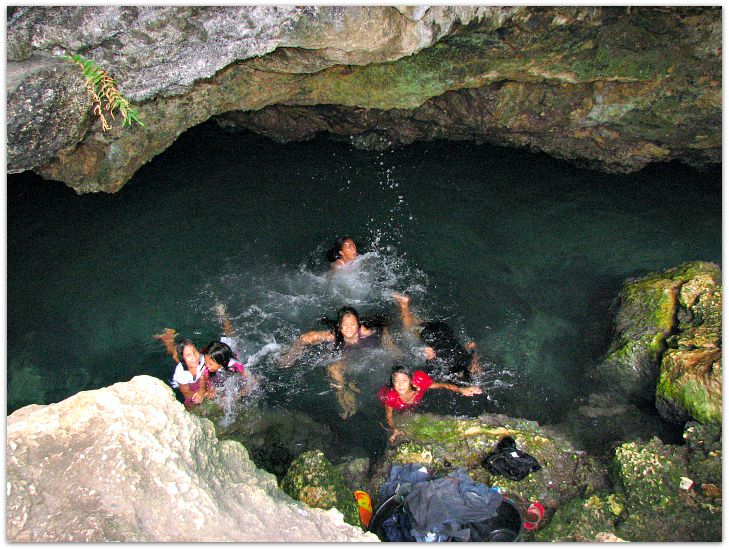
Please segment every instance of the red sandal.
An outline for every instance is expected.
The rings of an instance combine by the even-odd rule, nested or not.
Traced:
[[[535,530],[539,525],[544,515],[544,505],[536,501],[531,503],[527,509],[526,513],[532,515],[536,515],[538,519],[533,522],[528,521],[524,521],[523,526],[524,530],[530,531]]]

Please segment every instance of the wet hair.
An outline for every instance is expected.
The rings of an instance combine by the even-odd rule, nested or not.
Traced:
[[[185,370],[189,370],[185,360],[183,354],[185,348],[190,345],[195,347],[195,344],[189,339],[184,339],[177,343],[176,348],[177,355],[181,364]]]
[[[350,306],[344,306],[338,310],[336,320],[325,316],[320,319],[320,323],[326,326],[329,330],[333,332],[335,336],[335,346],[341,346],[344,339],[340,329],[344,316],[350,314],[355,316],[359,325],[371,329],[381,332],[383,328],[390,325],[390,319],[386,316],[379,315],[361,318],[357,310]]]
[[[202,351],[225,370],[229,370],[228,366],[231,359],[237,358],[230,346],[220,341],[213,341]]]
[[[407,375],[410,379],[411,383],[411,388],[416,390],[418,389],[412,385],[413,372],[412,369],[406,366],[400,365],[396,365],[392,367],[389,381],[390,387],[394,389],[394,384],[393,379],[395,374],[403,374]]]
[[[337,315],[337,329],[341,328],[341,326],[343,319],[346,315],[353,315],[356,319],[358,324],[360,324],[360,318],[359,314],[356,309],[350,306],[344,306],[338,310]]]
[[[467,370],[471,360],[471,355],[459,341],[452,329],[447,323],[440,321],[421,323],[420,339],[427,346],[433,348],[437,359],[445,363],[448,367],[451,373],[455,373]]]
[[[352,315],[356,318],[358,325],[361,325],[360,316],[356,309],[350,306],[344,306],[338,310],[337,315],[337,319],[336,324],[333,328],[334,333],[335,337],[336,345],[342,345],[344,341],[344,338],[341,332],[341,326],[343,319],[346,315]]]
[[[339,237],[334,241],[333,247],[326,252],[326,259],[330,262],[334,262],[340,258],[340,253],[345,241],[350,240],[356,244],[356,243],[352,237],[347,235]]]

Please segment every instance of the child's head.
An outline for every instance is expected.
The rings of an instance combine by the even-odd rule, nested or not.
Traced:
[[[177,345],[177,355],[185,369],[188,370],[197,366],[199,361],[200,354],[193,342],[189,339],[183,339]]]
[[[205,363],[208,369],[211,373],[215,373],[221,368],[225,370],[228,366],[231,359],[235,358],[235,355],[228,345],[219,341],[213,341],[205,349]]]
[[[344,306],[338,311],[337,330],[339,333],[348,338],[351,338],[358,333],[360,325],[359,314],[355,309],[349,306]]]
[[[333,247],[326,253],[327,260],[331,262],[341,259],[346,262],[352,261],[357,255],[357,247],[355,241],[350,236],[346,235],[337,238],[334,243]]]
[[[397,365],[392,368],[390,380],[390,385],[397,393],[402,394],[413,388],[412,383],[412,372],[410,368],[401,365]]]

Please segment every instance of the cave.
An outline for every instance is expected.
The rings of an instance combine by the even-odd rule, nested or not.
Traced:
[[[467,419],[489,414],[529,419],[568,435],[580,448],[605,460],[620,440],[657,437],[667,444],[682,445],[683,423],[668,421],[650,398],[623,395],[595,376],[615,343],[617,298],[627,281],[695,261],[721,265],[722,12],[720,7],[268,6],[15,6],[7,10],[7,414],[29,405],[45,405],[144,374],[170,382],[176,364],[155,337],[169,327],[201,348],[221,338],[221,305],[236,334],[239,355],[260,384],[252,399],[203,414],[215,422],[220,437],[241,440],[258,466],[281,477],[301,452],[319,449],[335,464],[354,459],[381,460],[390,436],[377,392],[398,362],[422,368],[422,345],[404,332],[393,293],[406,293],[420,319],[447,321],[460,343],[473,342],[481,363],[478,377],[443,377],[458,387],[476,383],[484,393],[466,397],[447,391],[429,392],[425,411]],[[356,308],[364,320],[393,329],[396,353],[369,350],[350,358],[346,375],[357,405],[347,416],[328,368],[332,350],[307,349],[293,369],[281,368],[281,358],[303,332],[324,330],[344,305]],[[356,271],[339,273],[329,264],[328,251],[340,236],[351,236],[359,252]]]

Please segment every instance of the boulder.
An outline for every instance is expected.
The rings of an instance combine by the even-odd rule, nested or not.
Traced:
[[[340,471],[350,492],[361,490],[368,492],[370,459],[366,457],[358,457],[336,465],[336,469]]]
[[[292,464],[281,482],[281,489],[295,499],[305,503],[313,508],[330,509],[335,508],[343,513],[346,522],[356,526],[360,526],[360,520],[357,506],[351,491],[347,487],[342,473],[325,457],[323,451],[313,450],[301,454]]]
[[[722,515],[721,510],[721,432],[715,427],[692,423],[685,432],[686,445],[665,445],[656,437],[647,442],[635,441],[623,443],[614,450],[610,465],[612,492],[602,491],[586,498],[578,497],[566,503],[557,510],[547,525],[536,533],[536,540],[558,542],[583,542],[603,540],[605,533],[620,540],[643,542],[704,542],[721,540]]]
[[[60,152],[76,146],[82,139],[93,122],[84,81],[79,75],[77,69],[67,61],[49,56],[39,56],[31,62],[22,64],[7,62],[6,82],[7,102],[7,171],[11,173],[42,166],[48,163]]]
[[[647,542],[714,542],[722,540],[722,523],[721,504],[717,505],[696,486],[687,456],[687,448],[683,446],[665,445],[656,437],[645,443],[628,441],[616,449],[611,464],[612,483],[625,495],[625,509],[620,522],[615,531],[616,535],[627,540]]]
[[[625,506],[619,497],[613,494],[596,494],[586,498],[576,498],[568,502],[557,510],[547,526],[537,532],[536,540],[542,542],[589,542],[597,540],[600,536],[614,531],[616,521],[620,516]]]
[[[149,376],[137,376],[130,381],[97,390],[81,392],[61,402],[47,406],[31,405],[18,410],[7,418],[6,476],[7,486],[7,540],[13,542],[326,542],[377,541],[376,537],[344,522],[340,512],[316,510],[291,499],[279,489],[274,476],[255,467],[241,443],[218,440],[211,422],[188,414],[164,382]]]
[[[617,299],[617,310],[614,321],[614,336],[606,355],[590,375],[599,384],[627,397],[651,401],[655,400],[660,366],[669,343],[669,338],[679,333],[686,325],[684,314],[679,315],[682,305],[681,299],[683,287],[694,288],[697,281],[720,281],[720,271],[716,265],[706,262],[692,262],[661,272],[627,281]]]
[[[679,295],[677,316],[678,324],[676,333],[666,340],[668,348],[662,358],[656,392],[656,407],[663,418],[674,423],[682,424],[691,418],[704,422],[722,424],[722,397],[721,338],[722,296],[721,275],[718,269],[712,269],[697,275],[682,285]]]

